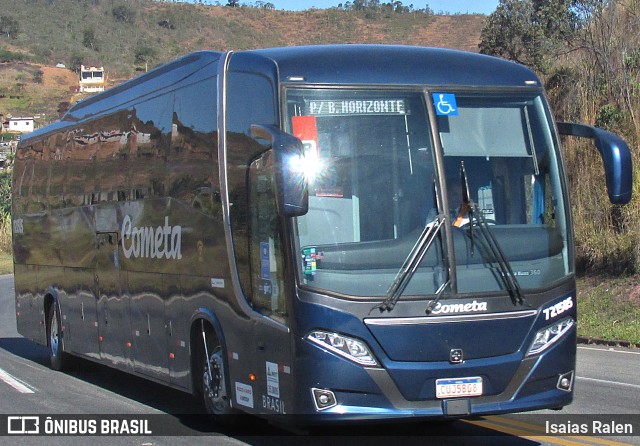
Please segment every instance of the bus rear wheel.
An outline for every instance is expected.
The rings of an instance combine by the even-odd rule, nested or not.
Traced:
[[[47,324],[48,330],[47,336],[50,364],[52,369],[59,371],[63,370],[66,366],[68,362],[67,357],[63,349],[63,335],[60,315],[60,311],[56,302],[53,302],[49,307]]]
[[[209,352],[209,356],[208,363],[203,360],[202,375],[202,396],[206,412],[211,415],[217,418],[226,418],[234,413],[230,404],[229,389],[227,389],[224,362],[224,358],[221,346],[216,344]],[[221,419],[222,422],[227,420]]]

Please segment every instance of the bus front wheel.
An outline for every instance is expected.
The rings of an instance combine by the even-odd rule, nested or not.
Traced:
[[[202,375],[202,393],[204,405],[207,413],[216,417],[228,416],[234,414],[229,401],[229,389],[227,389],[224,362],[224,357],[221,346],[219,344],[208,350],[209,356],[208,363],[203,360]]]

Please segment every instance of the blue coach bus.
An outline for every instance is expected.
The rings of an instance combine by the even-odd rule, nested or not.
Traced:
[[[17,323],[20,334],[49,347],[52,368],[61,370],[73,354],[198,395],[210,414],[304,415],[315,421],[416,417],[458,417],[562,407],[572,402],[576,353],[576,289],[571,214],[558,134],[592,139],[604,162],[609,199],[624,204],[631,198],[631,158],[621,138],[595,127],[554,122],[540,81],[530,69],[501,59],[451,50],[396,46],[340,45],[193,53],[78,103],[58,122],[24,137],[17,150],[13,180],[13,232]]]

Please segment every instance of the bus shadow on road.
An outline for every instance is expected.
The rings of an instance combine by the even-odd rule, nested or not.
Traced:
[[[324,446],[328,442],[333,445],[356,446],[386,446],[400,444],[404,446],[415,445],[444,445],[448,446],[473,444],[478,445],[500,445],[533,446],[538,445],[542,443],[473,425],[462,420],[450,421],[412,421],[376,422],[342,425],[333,425],[285,434],[279,433],[261,436],[244,435],[236,433],[230,434],[235,438],[248,444],[259,446],[275,446],[299,444],[300,440],[299,435],[305,435],[305,445]],[[280,432],[289,432],[286,429]]]
[[[48,367],[49,361],[47,347],[35,343],[23,337],[8,337],[6,338],[0,338],[0,348],[12,354],[32,361]]]
[[[146,406],[170,417],[169,424],[176,426],[176,433],[187,436],[229,436],[248,444],[258,446],[281,446],[285,444],[298,445],[301,435],[305,437],[305,444],[325,446],[328,439],[334,445],[358,446],[363,444],[387,446],[402,441],[403,445],[424,445],[427,440],[431,444],[448,446],[468,444],[471,440],[476,445],[497,445],[534,446],[540,443],[478,426],[459,420],[446,421],[370,422],[344,425],[330,424],[319,427],[293,427],[286,418],[280,418],[271,423],[259,418],[248,415],[237,417],[233,423],[218,424],[204,414],[200,404],[190,394],[81,358],[74,357],[69,368],[63,372],[67,375]],[[0,338],[0,349],[46,367],[50,365],[46,347],[21,337]]]

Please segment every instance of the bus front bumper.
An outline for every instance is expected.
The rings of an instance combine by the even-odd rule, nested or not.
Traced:
[[[475,416],[561,408],[572,402],[575,376],[575,350],[576,335],[574,326],[571,332],[566,334],[565,338],[542,354],[523,358],[522,354],[468,361],[461,367],[438,363],[402,363],[386,362],[383,368],[361,367],[337,358],[327,360],[327,352],[316,351],[314,379],[307,387],[306,409],[299,412],[310,414],[308,407],[313,406],[313,418],[319,421],[335,421],[416,418],[461,418]],[[435,399],[435,379],[440,378],[453,378],[462,376],[481,376],[485,384],[485,393],[479,396]],[[502,380],[506,385],[497,386],[495,376],[499,370],[503,375]],[[414,388],[414,396],[406,398],[408,388]]]

